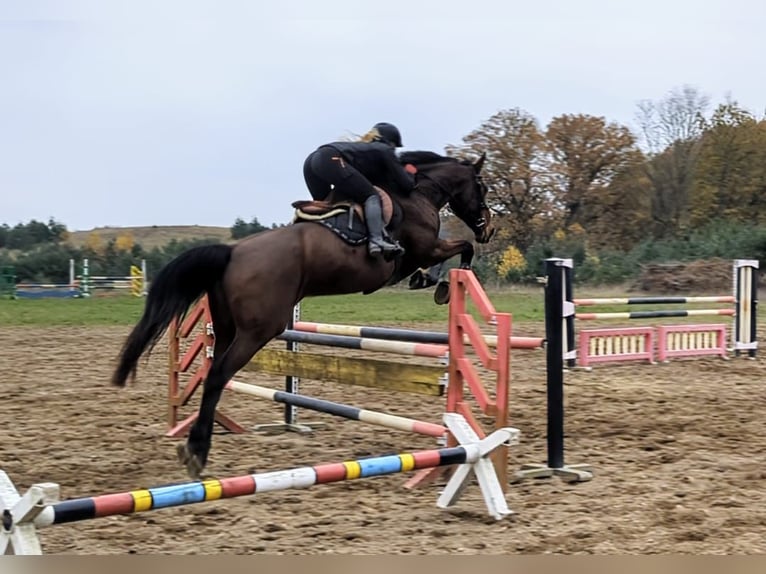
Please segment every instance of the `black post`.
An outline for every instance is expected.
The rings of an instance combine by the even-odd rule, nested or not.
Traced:
[[[571,301],[571,260],[552,258],[545,260],[545,289],[544,293],[545,309],[547,412],[547,464],[525,464],[516,475],[517,480],[527,478],[546,478],[556,475],[568,482],[588,481],[593,477],[591,466],[584,464],[564,465],[564,336],[569,324],[564,322],[574,313]],[[566,338],[574,342],[574,332]]]
[[[564,414],[563,391],[563,332],[564,319],[563,314],[564,276],[561,259],[546,259],[545,264],[545,273],[547,280],[545,288],[545,318],[547,373],[547,430],[548,466],[553,469],[562,468],[564,464]]]
[[[297,424],[297,407],[289,403],[285,403],[284,412],[284,421],[285,425],[293,425]],[[285,380],[285,391],[292,394],[298,394],[299,390],[299,379],[291,375],[286,375]],[[294,306],[294,308],[288,322],[287,329],[293,330],[296,321],[300,319],[300,302]],[[288,340],[286,343],[286,350],[293,352],[298,352],[298,342]]]

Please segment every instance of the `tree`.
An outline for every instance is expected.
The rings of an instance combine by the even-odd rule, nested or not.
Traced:
[[[239,239],[269,229],[261,224],[255,216],[250,223],[246,223],[243,219],[239,218],[236,219],[234,224],[230,227],[231,233],[231,237],[234,239]]]
[[[128,252],[132,251],[135,244],[134,236],[131,232],[127,231],[118,235],[115,241],[115,250],[123,252]]]
[[[589,221],[587,232],[589,247],[623,251],[627,251],[646,238],[646,230],[651,222],[651,209],[652,185],[646,174],[644,162],[637,160],[616,173],[611,182],[599,192],[597,200],[600,212],[599,217]]]
[[[104,252],[104,244],[103,239],[99,232],[94,230],[89,233],[87,237],[85,246],[88,251],[94,255],[102,255]]]
[[[688,222],[689,206],[689,195],[700,150],[700,137],[705,129],[706,122],[704,116],[710,99],[689,85],[672,90],[664,99],[657,102],[644,100],[639,103],[637,118],[650,159],[646,164],[646,174],[651,182],[653,190],[652,205],[653,234],[658,237],[668,236],[683,230]]]
[[[588,232],[591,224],[605,215],[604,204],[601,199],[617,174],[624,172],[640,160],[641,156],[636,144],[636,138],[627,127],[614,123],[608,123],[603,117],[567,114],[554,118],[547,127],[546,136],[551,157],[551,168],[556,181],[555,190],[556,196],[564,211],[564,226],[568,228],[577,223]]]
[[[547,172],[544,140],[535,118],[519,108],[498,112],[469,134],[463,138],[463,144],[458,146],[447,146],[447,153],[454,156],[475,158],[484,153],[488,154],[482,170],[482,177],[488,188],[487,201],[495,215],[494,223],[498,230],[498,238],[514,244],[523,251],[534,241],[544,214],[550,211],[550,203],[547,193]]]
[[[766,214],[763,196],[766,169],[766,124],[757,121],[751,113],[731,101],[720,105],[712,114],[709,127],[702,137],[693,188],[690,194],[691,213],[690,221],[693,226],[703,225],[717,219],[760,222]]]
[[[62,241],[66,239],[68,235],[68,231],[65,225],[61,223],[56,221],[53,217],[50,217],[47,226],[50,233],[50,237],[52,241],[57,242]]]

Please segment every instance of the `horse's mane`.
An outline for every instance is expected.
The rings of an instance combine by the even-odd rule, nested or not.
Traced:
[[[399,155],[400,161],[404,164],[410,163],[416,165],[424,165],[449,162],[457,163],[460,161],[455,158],[441,155],[437,153],[429,151],[409,151],[407,152],[403,152]]]

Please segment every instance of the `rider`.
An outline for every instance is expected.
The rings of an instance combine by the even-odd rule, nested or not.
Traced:
[[[414,188],[414,177],[401,165],[394,148],[403,147],[400,132],[393,124],[381,122],[376,124],[358,141],[340,141],[322,145],[308,156],[304,163],[304,177],[308,188],[314,200],[325,200],[332,190],[341,196],[362,204],[369,236],[368,249],[370,254],[398,255],[405,251],[396,241],[392,241],[386,232],[383,218],[381,200],[374,186],[379,187],[389,192],[407,194]]]

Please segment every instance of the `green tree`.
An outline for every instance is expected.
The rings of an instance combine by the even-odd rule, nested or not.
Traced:
[[[237,218],[231,228],[231,237],[234,239],[240,239],[245,237],[268,229],[268,227],[261,225],[256,216],[248,223],[241,218]]]

